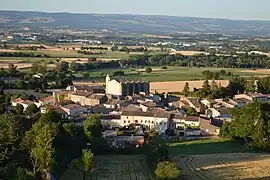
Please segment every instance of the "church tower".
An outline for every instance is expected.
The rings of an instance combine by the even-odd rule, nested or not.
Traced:
[[[110,77],[107,73],[106,80],[106,94],[108,94],[109,90]]]

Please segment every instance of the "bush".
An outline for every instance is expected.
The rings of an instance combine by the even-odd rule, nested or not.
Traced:
[[[168,69],[166,68],[168,67],[165,66],[161,67],[161,69]]]
[[[148,67],[147,66],[146,71],[147,73],[151,73],[152,72],[152,68]]]
[[[115,71],[114,73],[113,71],[113,76],[123,76],[124,75],[124,71]]]
[[[159,162],[157,165],[157,167],[155,171],[155,176],[156,174],[157,179],[165,180],[166,179],[175,179],[179,177],[180,175],[180,170],[176,168],[176,163],[168,161],[162,161],[164,162]]]

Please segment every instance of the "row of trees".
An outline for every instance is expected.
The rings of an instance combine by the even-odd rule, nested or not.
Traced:
[[[82,46],[80,49],[83,51],[84,50],[98,50],[103,51],[101,50],[106,51],[109,49],[107,47],[97,46],[93,47],[95,46],[88,46],[90,47],[86,46]]]
[[[103,54],[105,53],[99,52],[95,52],[83,50],[81,50],[77,51],[78,54],[91,55]]]
[[[37,53],[29,52],[0,52],[0,57],[40,57],[49,58],[50,56],[46,54]]]
[[[270,58],[264,55],[252,54],[240,54],[236,56],[234,55],[222,56],[218,56],[214,54],[207,55],[201,54],[190,56],[186,56],[179,54],[174,55],[166,54],[157,54],[153,55],[147,54],[142,55],[135,55],[131,56],[128,60],[123,61],[123,64],[134,65],[141,65],[146,66],[144,65],[155,66],[164,66],[168,65],[173,66],[177,66],[200,67],[210,67],[233,68],[266,68],[270,67]]]
[[[217,83],[215,81],[211,81],[211,83],[207,80],[204,81],[202,88],[194,88],[193,91],[189,88],[189,84],[187,81],[186,83],[183,90],[183,94],[186,96],[192,96],[200,98],[207,98],[211,99],[220,98],[224,98],[228,97],[232,98],[234,95],[246,92],[252,92],[252,93],[256,92],[263,93],[267,94],[270,93],[270,77],[264,77],[257,80],[253,79],[248,80],[244,78],[235,76],[230,80],[228,85],[227,87],[223,87],[219,84],[215,84]]]

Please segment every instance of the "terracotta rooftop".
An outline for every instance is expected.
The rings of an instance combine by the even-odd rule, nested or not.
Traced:
[[[19,98],[16,99],[12,101],[16,103],[17,103],[25,101],[23,99]]]
[[[44,101],[53,99],[55,97],[51,96],[49,96],[47,97],[41,98],[40,101]]]
[[[200,121],[200,117],[198,116],[187,116],[186,118],[185,116],[185,121],[198,122]]]
[[[136,116],[151,117],[165,118],[169,118],[170,117],[170,113],[163,111],[150,111],[146,112],[138,111],[128,111],[124,110],[122,113],[123,116]]]
[[[27,105],[34,104],[34,102],[29,100],[25,100],[25,101],[20,102]]]
[[[72,94],[72,95],[77,96],[87,97],[91,95],[93,93],[91,92],[78,91],[73,93]]]
[[[67,104],[69,105],[62,106],[62,108],[69,109],[78,108],[82,106],[75,104]]]
[[[99,100],[105,97],[107,95],[103,94],[92,94],[88,96],[87,97],[87,98],[92,99],[98,99]]]

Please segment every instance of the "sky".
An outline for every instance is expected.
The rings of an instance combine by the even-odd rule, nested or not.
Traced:
[[[25,10],[32,11],[55,12],[97,13],[114,14],[132,14],[155,15],[164,15],[192,17],[224,18],[232,19],[251,20],[270,20],[270,0],[0,0],[0,10]]]

